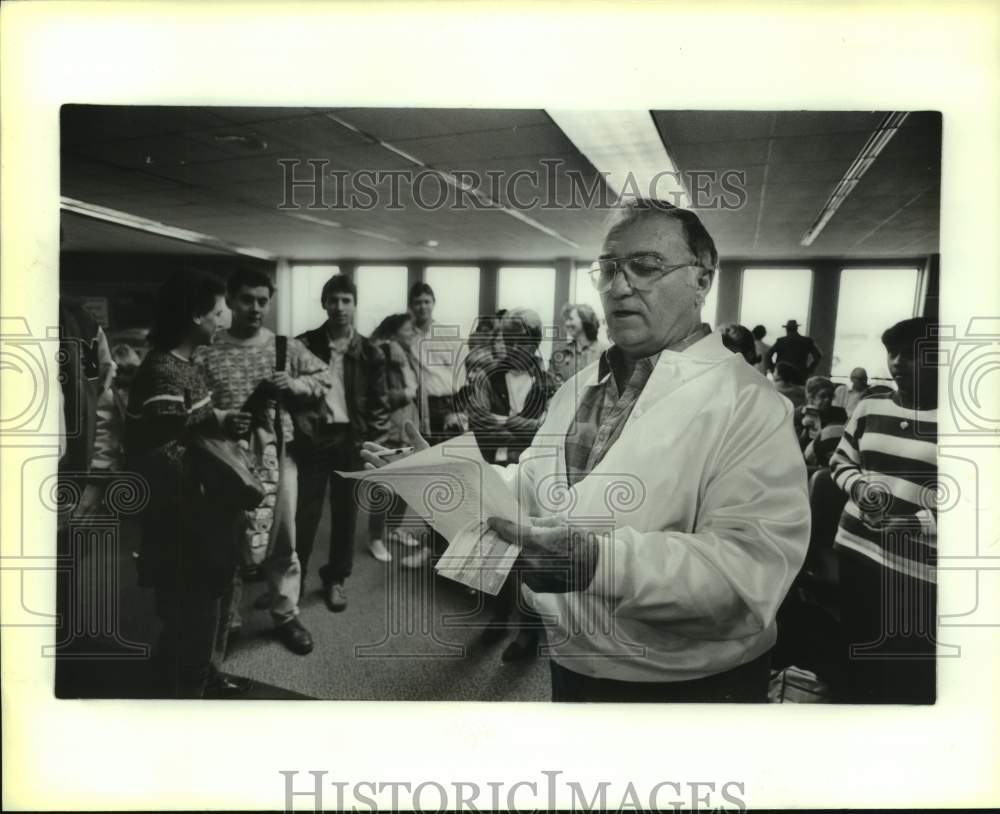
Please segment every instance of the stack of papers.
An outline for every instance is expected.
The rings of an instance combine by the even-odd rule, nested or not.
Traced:
[[[468,433],[393,462],[380,469],[355,472],[338,472],[342,477],[379,483],[394,491],[416,513],[449,542],[449,546],[437,563],[436,570],[443,576],[491,595],[498,594],[519,552],[519,547],[506,542],[485,525],[491,516],[517,522],[518,509],[513,490],[502,478],[497,470],[482,458],[473,435]]]

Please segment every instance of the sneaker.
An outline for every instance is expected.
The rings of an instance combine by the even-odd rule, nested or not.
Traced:
[[[395,529],[389,532],[388,538],[391,543],[397,544],[411,548],[416,548],[421,545],[420,541],[410,532],[403,533]]]
[[[381,539],[375,538],[368,543],[368,548],[370,553],[377,561],[385,563],[392,561],[392,556],[385,546]]]
[[[299,655],[306,655],[312,651],[314,644],[311,636],[296,616],[280,625],[276,629],[277,636],[288,649]]]
[[[341,612],[346,609],[348,602],[343,583],[335,582],[329,584],[325,587],[324,596],[328,607],[331,612]]]
[[[407,568],[414,569],[419,568],[429,561],[431,557],[430,549],[425,547],[414,553],[406,556],[401,560],[401,564]]]

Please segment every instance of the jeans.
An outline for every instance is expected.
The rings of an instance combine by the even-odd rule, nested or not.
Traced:
[[[272,545],[269,555],[262,565],[271,598],[269,610],[276,625],[280,625],[297,616],[302,578],[305,570],[297,554],[296,515],[299,473],[295,460],[285,450],[281,459],[281,471],[273,520]]]
[[[333,470],[351,471],[358,467],[358,457],[353,433],[347,425],[324,430],[309,449],[299,453],[300,472],[296,526],[302,574],[306,574],[322,512],[323,499],[328,484],[330,492],[331,522],[327,559],[320,569],[320,575],[324,585],[344,582],[352,573],[356,522],[356,505],[353,481],[341,478]]]

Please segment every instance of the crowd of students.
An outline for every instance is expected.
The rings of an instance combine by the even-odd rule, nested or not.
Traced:
[[[213,278],[191,270],[177,274],[160,289],[145,360],[126,345],[111,349],[118,370],[98,400],[91,466],[95,469],[132,469],[150,483],[151,502],[142,519],[139,581],[155,590],[162,631],[156,657],[165,694],[184,697],[230,697],[245,692],[248,683],[221,671],[228,641],[239,628],[243,577],[253,571],[264,577],[268,589],[255,606],[269,611],[280,641],[295,654],[307,655],[314,646],[298,610],[327,492],[333,520],[318,572],[326,605],[332,613],[346,610],[353,563],[357,502],[354,484],[335,472],[361,468],[360,447],[367,440],[400,452],[421,435],[434,444],[471,430],[487,463],[514,464],[533,440],[556,388],[599,359],[606,347],[598,340],[599,318],[590,306],[570,304],[562,311],[564,335],[547,361],[540,355],[543,321],[531,308],[513,308],[478,320],[466,341],[434,331],[435,292],[424,282],[411,287],[407,312],[387,315],[369,338],[354,330],[357,291],[350,277],[335,274],[322,289],[323,323],[295,338],[279,336],[263,326],[276,291],[267,274],[241,269],[223,286]],[[918,318],[888,328],[883,337],[897,389],[869,385],[864,369],[854,369],[847,386],[813,374],[823,355],[790,319],[785,336],[768,346],[764,327],[720,326],[724,345],[762,372],[795,407],[795,427],[808,469],[814,528],[808,559],[784,607],[786,657],[802,658],[801,642],[792,641],[808,605],[826,607],[847,642],[865,641],[878,622],[880,577],[888,569],[911,595],[923,585],[920,634],[899,645],[927,658],[927,622],[933,632],[934,511],[924,498],[936,471],[936,391],[931,372],[916,363],[912,348],[931,326]],[[440,540],[410,517],[400,499],[383,493],[369,514],[368,550],[377,561],[419,569],[441,551]],[[233,439],[246,451],[265,491],[261,503],[249,511],[232,504],[197,468],[198,456],[186,452],[212,437]],[[902,680],[913,698],[933,697],[933,647],[930,669],[914,679],[912,658],[905,677],[848,657],[830,669],[853,701],[894,697]],[[541,625],[519,607],[516,568],[497,600],[483,640],[494,643],[514,634],[502,655],[505,662],[535,654]],[[900,523],[900,534],[887,542],[885,523]],[[224,301],[233,315],[229,328],[222,327]],[[90,489],[83,502],[93,505],[101,496]]]

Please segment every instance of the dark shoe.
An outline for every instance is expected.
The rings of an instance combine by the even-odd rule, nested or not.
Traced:
[[[206,685],[203,698],[210,699],[232,699],[242,697],[248,694],[255,685],[254,680],[225,673],[217,673]]]
[[[537,634],[531,633],[526,634],[522,632],[505,648],[501,656],[502,662],[509,663],[534,658],[537,654],[539,640]]]
[[[331,612],[341,612],[346,609],[348,602],[345,590],[342,582],[334,582],[326,585],[324,589],[324,597],[328,607]]]
[[[314,644],[311,636],[296,616],[275,629],[279,638],[288,649],[299,655],[306,655],[313,650]]]

